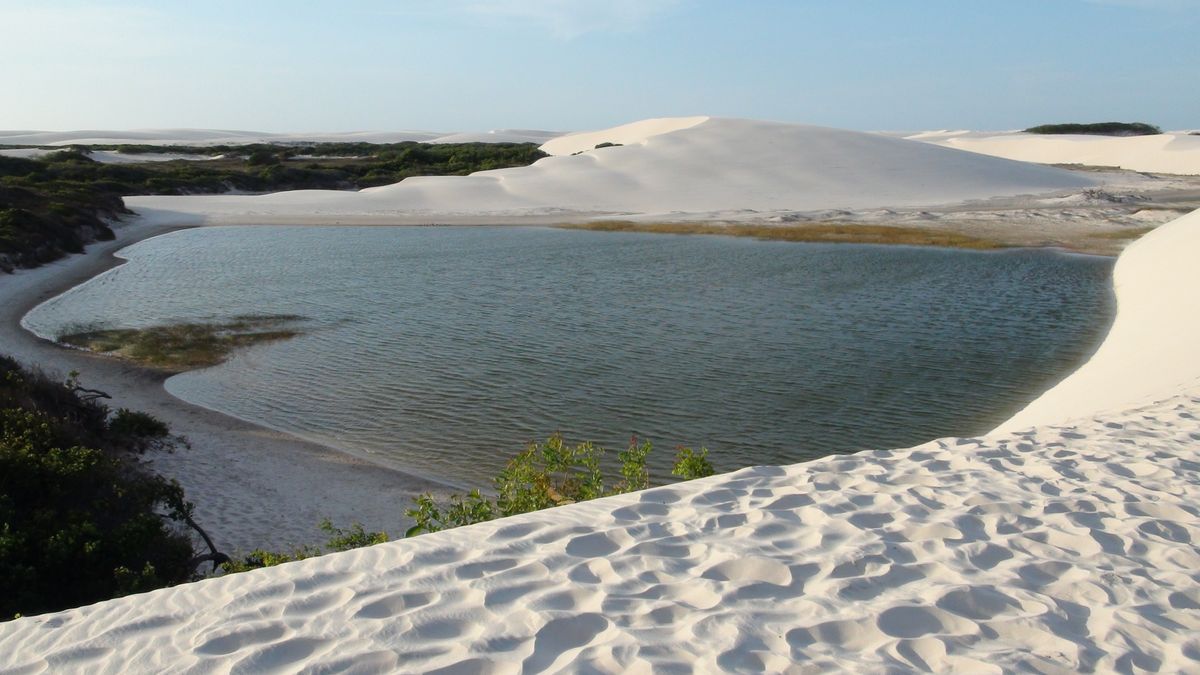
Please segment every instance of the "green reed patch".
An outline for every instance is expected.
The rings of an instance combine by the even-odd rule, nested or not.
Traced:
[[[857,243],[948,247],[983,250],[1003,248],[1007,245],[1000,241],[971,236],[948,230],[850,223],[809,223],[789,225],[726,225],[707,223],[644,223],[628,221],[595,221],[581,224],[563,224],[558,227],[599,231],[639,232],[669,234],[695,234],[752,237],[756,239],[801,242]]]
[[[83,331],[60,336],[58,342],[98,353],[126,359],[142,365],[170,372],[178,372],[215,365],[227,359],[233,350],[242,347],[292,338],[302,332],[291,326],[304,318],[294,315],[243,315],[224,323],[183,323],[132,329],[111,329]]]

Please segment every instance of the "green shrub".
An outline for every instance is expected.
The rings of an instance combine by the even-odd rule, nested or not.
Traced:
[[[19,210],[33,217],[20,216],[20,225],[0,222],[0,270],[35,266],[81,249],[94,239],[111,239],[113,234],[106,221],[129,213],[121,197],[138,194],[190,194],[228,191],[267,192],[300,189],[359,189],[398,182],[411,176],[468,174],[476,171],[528,165],[545,156],[534,144],[496,143],[425,144],[409,142],[393,144],[338,143],[289,146],[266,144],[204,147],[103,145],[74,147],[36,160],[0,156],[0,212]],[[166,152],[231,155],[224,159],[116,164],[97,163],[86,156],[93,149],[118,150],[125,153]],[[329,158],[294,167],[282,161],[299,153]]]
[[[194,552],[188,536],[176,526],[189,508],[178,485],[143,470],[133,459],[134,448],[107,426],[107,409],[93,397],[81,396],[77,385],[71,388],[20,368],[13,360],[0,356],[0,618],[59,610],[194,579]]]
[[[671,473],[687,481],[714,475],[715,469],[707,458],[708,450],[702,448],[699,453],[695,453],[691,448],[682,447],[678,449],[674,466]]]
[[[359,523],[353,523],[347,531],[334,526],[327,518],[318,527],[329,536],[325,551],[320,547],[301,546],[286,552],[273,552],[257,549],[221,564],[221,569],[226,573],[235,573],[292,562],[321,555],[326,552],[340,552],[371,545],[387,542],[389,538],[385,532],[369,532]]]
[[[620,480],[608,489],[601,467],[604,449],[587,442],[570,447],[557,433],[543,443],[533,443],[509,462],[494,480],[495,498],[488,498],[477,489],[465,495],[452,495],[446,504],[438,504],[428,492],[416,498],[414,506],[405,513],[416,522],[406,533],[407,537],[593,499],[643,489],[650,485],[645,463],[652,449],[650,441],[639,443],[635,437],[626,449],[618,454]],[[704,448],[697,454],[692,449],[680,447],[672,473],[686,480],[711,475],[715,472]]]
[[[169,428],[167,424],[147,413],[120,408],[109,423],[109,431],[114,434],[125,437],[147,439],[156,439],[163,438],[169,435]]]

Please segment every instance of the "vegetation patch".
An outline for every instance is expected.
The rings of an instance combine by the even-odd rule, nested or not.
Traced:
[[[198,565],[225,560],[218,552],[197,556],[187,532],[188,526],[207,538],[192,519],[192,509],[178,484],[148,472],[136,459],[148,447],[164,447],[168,436],[165,424],[148,415],[124,410],[111,417],[108,408],[99,401],[108,395],[81,387],[74,375],[64,383],[20,367],[12,358],[0,356],[0,620],[83,605],[123,595],[146,591],[198,578]]]
[[[562,228],[600,231],[719,235],[783,241],[909,245],[947,247],[986,250],[1007,247],[1003,242],[971,236],[951,231],[906,227],[847,223],[810,223],[794,225],[726,225],[702,223],[642,223],[626,221],[596,221],[579,224],[562,224]]]
[[[485,495],[477,489],[465,494],[456,494],[439,503],[429,492],[418,496],[405,514],[415,522],[403,536],[410,537],[510,516],[648,488],[651,481],[645,464],[653,448],[651,443],[632,439],[627,448],[617,453],[617,476],[607,476],[603,464],[605,450],[588,442],[570,445],[557,433],[543,443],[533,442],[511,460],[493,480],[494,496]],[[256,550],[226,560],[220,567],[227,573],[241,572],[388,541],[388,533],[367,531],[357,522],[344,531],[325,519],[319,527],[329,538],[326,547],[297,547],[287,551]],[[715,471],[705,448],[698,452],[686,447],[678,447],[672,473],[684,481],[713,475]]]
[[[84,244],[114,237],[107,223],[131,212],[124,206],[123,196],[219,193],[234,190],[251,193],[304,189],[351,190],[395,183],[412,176],[464,175],[478,171],[523,166],[548,156],[531,143],[468,143],[428,144],[408,142],[391,144],[348,143],[195,147],[181,146],[75,146],[35,159],[0,157],[0,270],[10,272],[17,267],[33,267],[83,249]],[[92,150],[104,148],[132,155],[142,152],[194,152],[200,154],[221,153],[220,158],[120,164],[97,163],[88,156]]]
[[[1041,125],[1025,129],[1025,133],[1042,134],[1079,134],[1090,135],[1123,136],[1157,135],[1163,133],[1158,126],[1140,122],[1129,123],[1121,122],[1103,122],[1101,123],[1066,123]]]
[[[236,317],[233,321],[225,323],[184,323],[133,329],[112,329],[76,332],[58,337],[58,342],[98,353],[126,359],[142,365],[169,372],[178,372],[215,365],[225,361],[234,349],[262,343],[288,339],[299,334],[298,330],[286,327],[304,318],[293,315],[256,315]]]
[[[1152,227],[1147,227],[1125,228],[1094,233],[1088,236],[1095,239],[1110,240],[1130,240],[1137,239],[1157,228]]]
[[[618,452],[619,480],[607,479],[601,466],[605,450],[588,442],[571,446],[557,433],[544,443],[531,443],[508,464],[493,481],[496,497],[488,497],[476,489],[465,495],[453,495],[445,503],[438,503],[428,492],[416,498],[414,506],[404,512],[416,522],[406,533],[406,537],[442,530],[648,488],[650,480],[645,461],[653,449],[650,441],[640,442],[635,437],[625,450]],[[707,457],[707,448],[697,452],[682,446],[676,452],[672,474],[686,481],[713,475],[716,471]]]

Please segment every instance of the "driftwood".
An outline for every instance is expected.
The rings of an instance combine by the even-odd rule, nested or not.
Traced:
[[[86,403],[94,402],[99,399],[111,399],[112,397],[106,392],[99,390],[85,388],[76,384],[72,386],[71,391],[75,393],[78,399]]]
[[[209,550],[209,553],[199,555],[192,558],[189,563],[194,574],[200,566],[207,562],[212,562],[212,571],[215,572],[220,564],[230,562],[231,558],[226,554],[218,550],[210,536],[193,518],[194,505],[184,500],[182,488],[172,480],[166,496],[166,502],[171,510],[171,517],[176,520],[182,521],[202,538]]]

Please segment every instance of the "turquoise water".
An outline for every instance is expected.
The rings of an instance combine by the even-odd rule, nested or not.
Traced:
[[[36,309],[25,322],[41,334],[61,334],[82,327],[133,327],[181,321],[218,321],[245,314],[298,314],[305,334],[289,341],[250,348],[222,366],[175,376],[168,390],[191,402],[330,444],[402,468],[464,485],[485,480],[525,443],[560,430],[570,440],[590,439],[615,450],[636,434],[659,447],[658,477],[676,445],[708,446],[721,469],[798,461],[866,448],[907,447],[940,436],[980,434],[1006,418],[1077,366],[1097,344],[1111,318],[1110,260],[1045,251],[978,252],[900,247],[800,244],[717,237],[606,233],[538,228],[221,227],[180,231],[126,248],[128,263]]]

